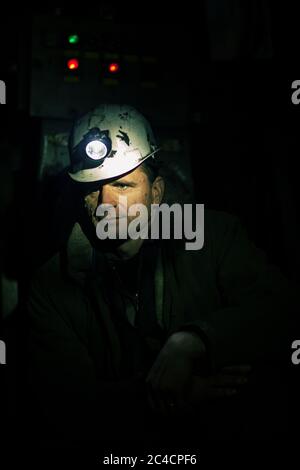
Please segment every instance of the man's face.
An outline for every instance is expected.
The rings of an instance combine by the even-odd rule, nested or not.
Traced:
[[[139,167],[127,175],[102,186],[99,187],[99,190],[89,193],[85,198],[85,205],[90,219],[94,226],[96,227],[100,219],[96,214],[97,207],[102,204],[110,204],[115,208],[116,218],[116,227],[118,233],[118,222],[120,219],[120,203],[119,199],[121,195],[127,201],[127,212],[130,207],[135,204],[143,204],[147,208],[149,216],[151,212],[151,204],[160,204],[163,194],[163,180],[159,176],[152,184],[149,180],[147,174],[143,171],[142,167]],[[127,227],[134,218],[139,214],[131,216],[127,216]]]

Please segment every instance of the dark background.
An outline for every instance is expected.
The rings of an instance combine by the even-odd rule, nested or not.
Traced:
[[[53,182],[64,164],[51,166],[45,171],[45,139],[54,133],[67,132],[73,119],[97,103],[108,101],[133,104],[149,118],[160,139],[165,158],[179,176],[181,192],[208,208],[228,211],[239,216],[254,241],[292,282],[299,283],[298,159],[299,151],[300,106],[291,103],[291,83],[300,78],[299,50],[297,50],[299,9],[265,0],[205,0],[186,12],[185,5],[163,12],[153,5],[142,7],[138,19],[132,9],[103,2],[96,7],[40,8],[30,11],[21,7],[0,16],[0,79],[7,83],[7,104],[0,107],[1,274],[19,286],[19,297],[22,292],[22,283],[35,263],[35,252],[56,243],[55,234],[49,239],[48,225],[53,218]],[[2,282],[1,295],[1,310],[6,319],[14,306],[13,287]],[[75,56],[81,61],[79,69],[74,75],[67,70],[66,61]],[[114,77],[104,68],[109,62],[119,62],[121,72]],[[70,33],[79,33],[80,43],[73,48],[66,42]]]

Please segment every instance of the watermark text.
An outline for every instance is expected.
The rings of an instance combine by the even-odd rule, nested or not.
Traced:
[[[118,211],[112,204],[103,204],[99,205],[96,211],[96,215],[100,220],[97,225],[96,230],[97,237],[102,240],[109,239],[115,240],[138,239],[185,239],[185,250],[200,250],[204,244],[204,204],[185,204],[181,205],[177,203],[172,204],[171,206],[165,203],[161,204],[151,204],[150,208],[142,204],[132,204],[128,209],[126,196],[119,196]]]
[[[6,86],[4,81],[0,80],[0,104],[6,104]]]

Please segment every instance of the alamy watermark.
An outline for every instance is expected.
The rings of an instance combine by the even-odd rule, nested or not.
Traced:
[[[299,365],[300,363],[300,340],[296,340],[292,342],[291,348],[295,351],[292,353],[291,360],[294,365]]]
[[[6,364],[6,345],[4,341],[0,340],[0,364],[2,365]]]
[[[96,216],[101,219],[98,223],[96,229],[97,237],[102,240],[109,239],[160,239],[185,239],[185,250],[200,250],[204,244],[204,204],[182,204],[174,203],[171,206],[165,203],[160,204],[151,204],[150,210],[143,204],[132,204],[128,209],[127,204],[127,197],[119,196],[118,212],[112,204],[103,204],[99,205],[96,211]]]
[[[6,104],[6,86],[4,81],[0,80],[0,104]]]

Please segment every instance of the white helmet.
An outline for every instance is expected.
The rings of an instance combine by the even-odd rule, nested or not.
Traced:
[[[72,179],[78,182],[95,182],[118,177],[136,168],[148,158],[154,155],[159,149],[156,144],[150,124],[137,110],[130,106],[125,105],[103,104],[89,112],[75,122],[69,140],[69,148],[71,163],[69,174]]]

